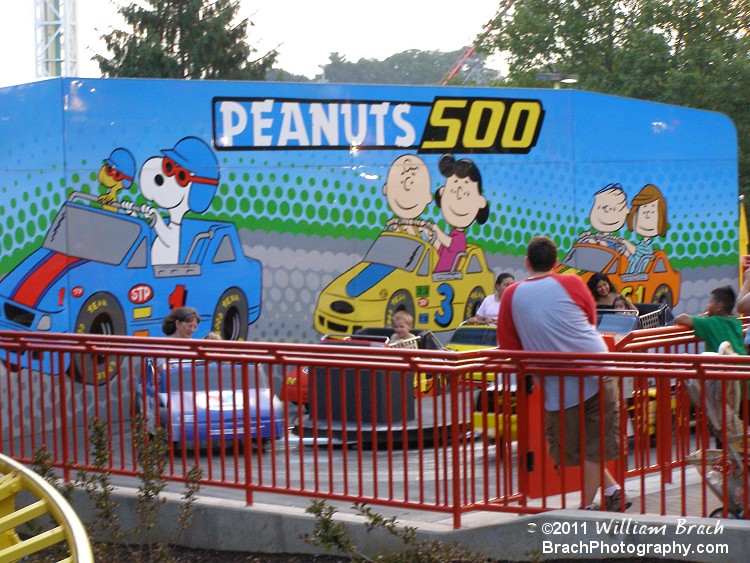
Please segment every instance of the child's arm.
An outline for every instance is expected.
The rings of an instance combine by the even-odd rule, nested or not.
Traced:
[[[675,318],[674,323],[676,325],[687,326],[685,327],[692,328],[693,326],[693,317],[685,313],[682,313]]]

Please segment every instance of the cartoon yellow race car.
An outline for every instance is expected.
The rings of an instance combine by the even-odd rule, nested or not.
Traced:
[[[314,328],[321,333],[351,334],[362,328],[391,326],[393,313],[402,310],[414,316],[414,328],[440,331],[453,329],[466,319],[472,316],[486,295],[493,290],[494,275],[487,266],[483,250],[475,245],[468,245],[465,251],[458,255],[450,271],[434,272],[439,256],[433,245],[419,237],[407,233],[384,231],[374,242],[361,262],[342,274],[328,285],[320,294],[314,315]]]
[[[633,302],[642,303],[662,303],[672,307],[678,302],[680,291],[680,274],[672,268],[664,250],[655,250],[652,258],[643,261],[636,270],[636,273],[627,273],[629,262],[627,257],[611,247],[595,244],[575,243],[555,272],[559,273],[579,275],[586,282],[596,271],[605,274],[618,291]]]

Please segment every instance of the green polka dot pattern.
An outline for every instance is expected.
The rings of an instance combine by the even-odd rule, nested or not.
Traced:
[[[242,162],[222,161],[222,181],[210,208],[203,217],[232,221],[239,228],[366,240],[375,237],[392,215],[381,191],[388,164],[366,168],[347,166],[292,167],[280,161]],[[562,250],[570,248],[582,231],[590,229],[588,218],[593,194],[610,180],[617,180],[624,186],[630,199],[647,180],[614,165],[587,171],[590,177],[582,183],[566,166],[540,165],[532,167],[479,164],[485,177],[484,190],[490,209],[490,219],[485,225],[473,224],[468,231],[469,238],[491,253],[522,255],[528,239],[537,234],[550,235]],[[711,186],[722,182],[706,183],[705,175],[666,171],[655,175],[663,184],[670,211],[668,236],[655,239],[655,245],[666,252],[675,267],[726,264],[736,260],[737,244],[736,212],[707,214],[720,200],[726,202],[726,196]],[[98,189],[95,172],[51,180],[49,175],[39,172],[20,175],[1,186],[2,248],[1,271],[8,272],[31,250],[40,246],[48,228],[64,199],[60,186],[89,193]],[[675,184],[673,174],[682,185],[679,193],[691,194],[689,200],[672,203],[669,187]],[[446,227],[437,207],[433,202],[420,217]],[[623,228],[619,235],[636,243],[637,237]],[[433,172],[433,192],[440,188],[442,178]],[[577,181],[576,190],[564,189]]]
[[[0,276],[11,270],[31,252],[42,245],[47,230],[63,201],[63,197],[52,182],[46,181],[44,174],[26,173],[17,176],[16,180],[11,180],[12,174],[4,175],[6,183],[0,185],[0,224],[2,228],[0,267]],[[25,186],[36,186],[29,191]]]

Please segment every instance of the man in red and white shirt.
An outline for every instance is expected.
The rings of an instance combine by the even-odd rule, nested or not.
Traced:
[[[525,264],[530,277],[505,289],[500,305],[498,321],[498,343],[502,349],[572,352],[607,352],[607,347],[596,327],[596,305],[588,288],[578,276],[553,274],[557,263],[557,247],[550,238],[539,236],[529,242]],[[603,437],[605,450],[601,456],[599,449],[600,407],[600,378],[596,376],[584,377],[548,375],[537,379],[544,393],[545,405],[545,432],[551,456],[558,467],[564,458],[564,466],[579,466],[583,456],[584,484],[582,508],[594,508],[593,501],[600,484],[601,461],[620,457],[616,389],[613,381],[604,377],[601,387],[604,402],[602,428],[612,429]],[[629,507],[630,503],[608,470],[604,469],[602,486],[605,509],[620,511]],[[561,453],[560,427],[565,428],[564,437],[565,451]],[[584,428],[580,428],[580,406],[583,400]]]

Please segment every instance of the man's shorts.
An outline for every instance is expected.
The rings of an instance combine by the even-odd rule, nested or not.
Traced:
[[[604,455],[600,457],[600,438],[599,434],[600,422],[600,409],[599,392],[584,402],[584,434],[580,429],[579,404],[560,411],[545,411],[545,434],[547,439],[549,452],[556,466],[560,465],[560,445],[561,413],[563,413],[565,434],[565,466],[581,466],[581,435],[585,435],[585,460],[593,462],[620,458],[619,433],[619,420],[617,406],[617,387],[614,380],[606,378],[603,384],[604,405],[603,412],[604,419],[601,427],[605,429],[604,442]]]

